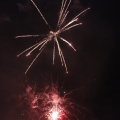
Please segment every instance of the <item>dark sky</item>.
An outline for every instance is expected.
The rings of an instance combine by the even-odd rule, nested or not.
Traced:
[[[73,17],[80,11],[90,6],[91,10],[82,15],[79,20],[83,22],[83,25],[75,28],[61,35],[72,42],[78,52],[73,52],[69,47],[62,43],[61,44],[62,49],[68,66],[69,74],[65,74],[65,69],[61,65],[59,58],[57,54],[54,67],[52,64],[52,44],[48,45],[44,51],[26,75],[24,73],[31,61],[35,56],[36,54],[31,55],[30,58],[26,58],[24,54],[19,58],[16,57],[17,54],[26,48],[35,43],[36,39],[15,39],[15,36],[19,35],[28,34],[45,34],[49,32],[49,30],[39,15],[34,7],[29,0],[0,0],[0,38],[1,42],[0,53],[0,58],[1,62],[0,69],[1,76],[0,83],[0,120],[28,120],[28,117],[21,115],[23,108],[20,108],[19,104],[18,96],[23,93],[23,84],[31,84],[35,82],[41,85],[46,80],[58,81],[58,84],[61,85],[65,81],[63,88],[66,92],[77,88],[81,89],[70,96],[75,102],[81,106],[87,108],[78,116],[82,120],[120,120],[120,103],[119,105],[120,97],[120,56],[119,41],[118,36],[119,16],[118,5],[117,0],[72,0],[70,8],[70,13],[68,17],[65,22],[69,21]],[[34,0],[54,30],[55,28],[61,3],[61,0]]]

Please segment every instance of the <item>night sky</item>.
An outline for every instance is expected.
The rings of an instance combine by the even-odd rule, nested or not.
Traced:
[[[71,42],[77,50],[77,52],[75,52],[69,47],[65,43],[60,42],[63,53],[65,57],[68,68],[69,73],[67,75],[65,72],[65,68],[61,66],[60,60],[58,54],[56,53],[55,65],[52,65],[52,43],[48,45],[32,67],[26,75],[24,73],[28,66],[34,58],[37,53],[37,51],[27,58],[26,58],[24,53],[20,58],[15,57],[26,48],[34,44],[38,39],[35,38],[15,39],[15,36],[19,35],[30,34],[46,34],[50,31],[40,16],[30,1],[31,0],[0,0],[0,42],[1,40],[0,49],[0,77],[0,120],[36,120],[33,116],[30,119],[25,113],[24,117],[22,114],[24,107],[20,105],[19,95],[24,94],[24,89],[27,84],[31,85],[35,83],[38,84],[38,90],[44,82],[44,81],[49,82],[51,81],[58,82],[60,87],[64,81],[63,90],[60,92],[64,91],[68,92],[77,88],[80,89],[69,96],[75,103],[81,106],[81,114],[78,115],[80,120],[120,120],[120,63],[120,52],[118,35],[119,17],[119,13],[118,8],[119,4],[114,0],[72,0],[72,2],[69,9],[70,13],[65,22],[66,23],[77,14],[81,11],[88,7],[92,8],[84,14],[79,17],[79,21],[82,21],[83,25],[72,29],[68,31],[61,35]],[[35,2],[42,12],[52,28],[55,30],[61,3],[61,0],[34,0]]]

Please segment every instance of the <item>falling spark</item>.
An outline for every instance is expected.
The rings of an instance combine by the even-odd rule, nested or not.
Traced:
[[[72,0],[62,0],[62,3],[57,25],[56,31],[53,31],[45,18],[38,7],[37,6],[33,0],[30,0],[33,4],[36,9],[44,21],[47,26],[48,26],[50,30],[49,32],[42,41],[39,42],[28,48],[16,56],[18,56],[18,57],[24,53],[27,52],[26,56],[29,56],[34,50],[39,49],[39,52],[35,58],[31,63],[25,73],[29,72],[28,71],[31,67],[35,61],[39,56],[44,48],[49,42],[53,40],[54,41],[53,54],[53,63],[54,65],[55,57],[55,50],[56,50],[55,48],[57,47],[60,58],[62,65],[63,66],[65,67],[66,71],[67,74],[68,72],[68,71],[65,59],[62,51],[58,40],[60,40],[64,42],[70,46],[75,52],[76,50],[72,44],[67,40],[66,40],[59,35],[64,32],[82,24],[81,22],[79,23],[75,23],[78,21],[78,17],[85,12],[91,8],[88,8],[81,12],[77,15],[69,22],[65,25],[63,25],[64,22],[69,12],[68,9],[70,5],[71,1]],[[39,37],[42,35],[22,35],[20,36],[16,36],[16,38],[20,38],[33,37]]]
[[[48,85],[44,87],[44,89],[39,92],[35,92],[37,91],[35,89],[28,85],[26,89],[26,93],[25,94],[21,96],[22,101],[23,101],[27,104],[28,108],[32,109],[36,115],[37,115],[39,120],[43,119],[44,118],[48,119],[49,120],[55,120],[70,119],[71,116],[78,118],[77,117],[73,112],[74,111],[76,111],[75,105],[69,97],[68,99],[68,95],[74,92],[72,91],[68,93],[64,93],[64,95],[61,95],[59,91],[58,92],[58,87],[54,84],[50,85]]]

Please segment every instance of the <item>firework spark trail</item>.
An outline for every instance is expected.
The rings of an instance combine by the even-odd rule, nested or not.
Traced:
[[[54,40],[54,44],[53,53],[53,63],[54,65],[55,55],[55,42]]]
[[[68,72],[66,64],[63,54],[58,41],[56,37],[56,42],[58,47],[59,55],[63,66],[64,64],[66,71],[67,74]]]
[[[61,26],[65,20],[69,12],[68,10],[67,13],[66,13],[61,21],[61,24],[59,26],[60,28]]]
[[[37,55],[29,66],[25,72],[25,74],[26,74],[35,61],[37,59],[41,53],[43,49],[37,54]]]
[[[38,43],[26,49],[22,52],[17,55],[17,57],[21,56],[22,54],[31,49],[37,45],[40,43]]]
[[[39,51],[40,51],[32,62],[29,66],[27,70],[25,71],[25,75],[26,74],[35,61],[39,56],[43,50],[45,46],[45,45],[48,41],[47,39],[41,47],[40,47]]]
[[[78,23],[78,24],[73,25],[67,28],[63,29],[63,32],[69,30],[74,27],[79,26],[77,25],[82,25],[82,23]]]
[[[75,52],[77,50],[73,47],[75,46],[72,46],[72,44],[66,40],[64,38],[60,37],[61,40],[65,42],[71,47],[72,47],[72,48]]]
[[[69,12],[70,11],[67,11],[69,6],[71,2],[71,0],[70,0],[65,10],[64,10],[66,3],[64,5],[63,11],[61,17],[60,24],[59,22],[59,26],[60,28],[66,18]],[[66,1],[67,3],[67,0]]]
[[[78,20],[78,17],[84,13],[91,8],[89,8],[85,9],[85,10],[81,12],[76,16],[69,22],[67,22],[69,23],[65,25],[62,29],[66,28],[67,27]]]
[[[43,46],[39,47],[42,48],[48,40],[45,40],[41,42],[29,52],[28,53],[26,56],[28,56],[36,49],[41,45]],[[43,44],[44,45],[42,45],[42,44]]]
[[[32,52],[38,48],[40,52],[35,58],[29,66],[25,73],[27,73],[27,72],[38,57],[40,55],[41,51],[41,49],[45,46],[52,40],[54,40],[53,51],[53,63],[54,65],[55,57],[55,47],[57,44],[57,47],[60,58],[62,65],[63,66],[65,67],[66,71],[67,74],[68,72],[68,71],[65,59],[62,51],[60,47],[58,39],[66,43],[75,51],[77,50],[72,46],[72,44],[62,37],[61,38],[60,34],[73,28],[82,24],[83,23],[75,23],[78,21],[78,17],[84,13],[91,8],[88,8],[81,12],[73,18],[73,19],[63,26],[64,21],[65,21],[67,16],[69,12],[68,9],[70,5],[71,1],[71,0],[67,1],[69,0],[62,0],[62,3],[59,16],[58,21],[57,27],[55,32],[53,31],[43,15],[37,6],[34,2],[33,0],[30,0],[33,4],[39,13],[46,24],[50,29],[52,31],[49,31],[49,32],[43,40],[44,41],[41,41],[34,45],[28,48],[16,56],[18,56],[18,57],[24,53],[28,51],[30,51],[25,55],[28,56],[32,53]],[[22,35],[20,36],[16,36],[16,38],[20,38],[33,37],[39,37],[44,35]]]
[[[64,10],[67,2],[67,0],[64,0],[66,1],[62,0],[64,1],[63,5],[61,12],[61,15],[59,23],[59,27],[60,27],[62,18],[64,14]]]
[[[77,117],[72,111],[75,111],[78,109],[74,107],[76,106],[75,105],[69,97],[68,99],[68,95],[72,93],[74,91],[72,91],[69,93],[63,94],[65,95],[60,95],[60,92],[58,90],[58,86],[55,85],[55,84],[51,84],[46,86],[40,91],[38,92],[35,91],[37,90],[29,86],[27,86],[26,91],[27,92],[19,97],[24,101],[22,102],[25,102],[27,104],[28,108],[29,109],[33,111],[35,115],[36,114],[38,116],[39,120],[44,119],[42,118],[47,118],[49,120],[60,120],[66,118],[64,119],[68,119],[73,116],[76,117]],[[30,111],[28,110],[27,110],[28,112]],[[71,111],[69,110],[73,110]]]
[[[42,35],[20,35],[22,36],[17,36],[14,38],[19,38],[32,37],[38,37]]]
[[[60,12],[58,21],[57,28],[60,24],[60,21],[62,16],[64,3],[64,0],[62,0],[62,3]]]
[[[48,23],[43,15],[39,9],[36,5],[33,0],[30,0],[33,4],[41,16],[43,20],[44,20],[47,26],[51,29],[50,25]]]
[[[78,18],[77,18],[73,20],[72,20],[62,28],[60,29],[62,33],[62,29],[63,30],[70,25],[78,20]]]

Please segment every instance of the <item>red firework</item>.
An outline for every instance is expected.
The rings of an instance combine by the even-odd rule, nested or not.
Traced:
[[[39,119],[44,119],[42,118],[49,120],[56,120],[69,119],[69,117],[73,115],[73,111],[72,114],[70,113],[72,112],[69,112],[74,110],[75,109],[75,105],[71,100],[71,99],[66,96],[72,92],[68,93],[67,93],[63,95],[62,96],[58,90],[58,87],[56,85],[52,84],[53,85],[48,85],[44,87],[45,88],[40,91],[41,92],[36,92],[36,89],[29,86],[27,86],[26,91],[27,92],[23,95],[21,97],[29,107],[28,108],[33,111],[35,115],[37,115]],[[76,117],[75,114],[74,116]]]

